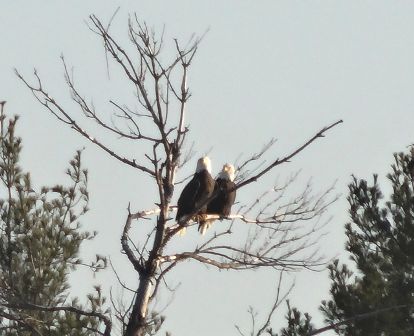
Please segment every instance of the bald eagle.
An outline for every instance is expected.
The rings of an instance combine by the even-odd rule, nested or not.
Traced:
[[[178,200],[177,205],[178,207],[176,219],[181,225],[186,223],[180,223],[184,216],[193,214],[198,216],[206,214],[207,208],[207,204],[203,205],[197,212],[196,209],[213,193],[215,182],[211,175],[211,161],[206,155],[198,160],[195,174],[189,183],[184,188]]]
[[[227,163],[223,167],[216,180],[215,183],[213,194],[216,195],[210,202],[207,207],[207,214],[215,214],[220,216],[221,218],[229,216],[231,212],[231,208],[235,201],[236,195],[235,185],[234,181],[235,175],[235,169],[233,165]],[[204,235],[207,229],[213,224],[214,220],[206,220],[201,222],[198,229],[201,234]]]

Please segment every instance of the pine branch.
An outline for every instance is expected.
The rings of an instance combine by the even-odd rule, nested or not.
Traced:
[[[2,306],[12,309],[33,310],[48,312],[53,312],[62,311],[71,312],[76,314],[80,316],[95,317],[97,318],[105,324],[105,329],[104,333],[100,333],[97,329],[93,331],[98,332],[104,336],[111,336],[112,323],[110,319],[106,316],[104,314],[92,311],[88,312],[75,307],[69,306],[60,306],[50,307],[33,304],[25,302],[23,303],[3,303]]]
[[[312,331],[306,336],[311,336],[320,334],[330,330],[335,330],[340,326],[348,324],[359,320],[363,320],[381,313],[388,311],[396,310],[404,308],[409,307],[409,305],[398,305],[390,307],[389,307],[370,312],[356,315],[347,319],[338,322]]]

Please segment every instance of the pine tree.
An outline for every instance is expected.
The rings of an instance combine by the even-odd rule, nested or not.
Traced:
[[[336,259],[329,267],[331,281],[331,299],[322,301],[321,309],[328,325],[318,329],[312,325],[310,315],[301,313],[297,308],[291,308],[288,301],[287,326],[280,331],[280,336],[306,336],[322,334],[329,330],[335,330],[338,335],[367,336],[406,336],[414,334],[414,147],[410,154],[400,153],[394,155],[395,162],[391,167],[393,171],[387,176],[393,188],[388,201],[384,201],[383,193],[378,183],[378,176],[374,174],[372,185],[363,179],[354,178],[349,186],[349,212],[352,221],[345,226],[348,240],[346,244],[352,264],[342,264]],[[267,329],[270,335],[278,336],[271,329]],[[354,273],[351,269],[356,269]]]
[[[331,280],[331,300],[323,302],[321,308],[325,315],[327,322],[333,324],[343,321],[348,321],[335,329],[339,335],[373,335],[394,336],[413,335],[414,331],[414,172],[414,151],[409,154],[400,153],[394,155],[395,160],[388,178],[392,186],[392,192],[388,200],[384,202],[377,175],[373,175],[373,181],[370,185],[366,180],[354,178],[349,187],[349,200],[351,223],[346,224],[346,234],[348,238],[346,249],[350,252],[352,261],[356,266],[355,273],[351,271],[353,267],[342,264],[337,260],[329,266]]]
[[[22,146],[21,139],[15,135],[15,128],[18,117],[10,119],[3,114],[4,101],[1,106],[0,133],[0,267],[0,335],[74,335],[78,336],[95,335],[99,322],[98,316],[87,316],[79,313],[83,308],[74,297],[68,304],[70,293],[68,274],[83,262],[79,259],[79,249],[83,241],[94,238],[96,234],[81,230],[78,220],[88,209],[87,172],[81,165],[81,151],[77,152],[66,172],[71,182],[70,186],[56,185],[50,188],[44,186],[38,193],[32,189],[30,174],[23,171],[19,164]],[[87,308],[93,312],[100,312],[104,299],[100,294],[100,288],[95,288],[96,292],[88,297]],[[96,261],[89,265],[96,271],[106,266],[106,260],[98,255]],[[62,309],[63,305],[71,307],[70,309]]]
[[[287,300],[287,304],[288,310],[286,317],[287,323],[288,321],[288,326],[282,329],[279,334],[274,334],[271,328],[267,331],[271,336],[306,336],[313,331],[314,327],[311,321],[311,316],[307,313],[302,313],[296,308],[290,306],[289,300]]]

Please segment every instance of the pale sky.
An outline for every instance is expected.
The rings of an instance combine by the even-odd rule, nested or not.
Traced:
[[[165,25],[167,51],[172,37],[185,42],[193,33],[200,35],[209,30],[202,42],[190,71],[188,84],[193,95],[189,104],[187,120],[191,126],[190,138],[199,156],[210,150],[214,171],[218,171],[222,163],[257,151],[272,137],[279,139],[270,157],[282,156],[306,140],[322,127],[342,118],[344,123],[330,132],[282,169],[276,169],[265,179],[239,192],[238,200],[248,200],[269,187],[273,181],[301,168],[304,181],[312,177],[316,193],[323,190],[337,180],[336,191],[343,195],[328,211],[333,218],[324,231],[328,234],[319,242],[321,250],[327,258],[338,256],[346,260],[343,225],[348,221],[346,197],[350,175],[367,178],[375,171],[382,180],[389,169],[393,152],[405,150],[413,142],[414,74],[414,3],[410,1],[230,1],[223,2],[176,1],[53,1],[35,2],[26,1],[0,2],[0,100],[7,100],[6,112],[21,115],[18,132],[23,138],[23,168],[31,172],[35,186],[62,182],[64,171],[75,150],[84,147],[84,164],[90,171],[91,211],[81,220],[85,228],[99,231],[98,239],[84,247],[83,255],[104,254],[109,256],[127,284],[136,287],[136,276],[126,258],[120,252],[120,237],[129,201],[133,210],[152,208],[155,192],[150,179],[117,162],[59,122],[39,105],[13,73],[14,66],[29,79],[35,66],[52,94],[76,116],[81,114],[70,102],[59,57],[63,54],[68,64],[74,67],[75,79],[81,90],[107,117],[111,110],[106,103],[110,98],[127,103],[132,99],[131,89],[119,74],[114,63],[109,65],[109,81],[101,41],[86,26],[89,14],[95,14],[106,23],[118,6],[122,7],[112,25],[114,35],[123,43],[127,43],[127,15],[134,12],[160,33]],[[278,273],[267,270],[242,272],[218,271],[193,262],[177,266],[167,279],[172,287],[181,283],[165,313],[167,318],[163,329],[180,336],[237,335],[234,323],[249,331],[247,309],[250,304],[259,311],[259,323],[270,307],[276,291],[275,285]],[[328,298],[328,272],[303,271],[286,277],[285,288],[296,278],[296,285],[290,297],[292,304],[313,315],[317,327],[324,326],[317,309],[321,300]],[[110,270],[94,279],[84,272],[77,273],[72,279],[78,293],[86,292],[96,283],[103,283],[106,288],[119,289]],[[140,157],[139,146],[117,142],[114,138],[101,135],[102,139],[118,150]],[[283,303],[274,318],[274,330],[283,326],[286,307]],[[196,157],[178,175],[184,177],[193,172],[196,161]],[[171,294],[164,289],[158,309],[171,300]],[[183,247],[192,239],[200,238],[190,232],[183,240]],[[97,128],[81,119],[84,125],[94,133]]]

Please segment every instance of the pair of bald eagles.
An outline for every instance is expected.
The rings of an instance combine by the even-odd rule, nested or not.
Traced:
[[[229,164],[224,165],[215,181],[211,175],[211,160],[206,156],[198,159],[196,171],[192,179],[184,188],[178,200],[176,221],[183,225],[192,218],[187,218],[183,224],[182,222],[185,216],[196,217],[199,224],[199,231],[203,235],[215,220],[208,220],[206,215],[217,215],[221,218],[226,217],[231,214],[231,208],[234,203],[236,195],[234,179],[235,177],[235,170],[233,165]]]

